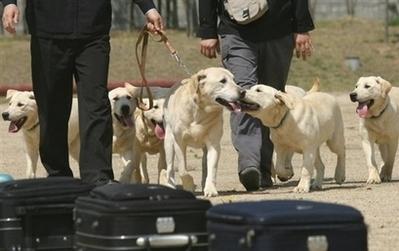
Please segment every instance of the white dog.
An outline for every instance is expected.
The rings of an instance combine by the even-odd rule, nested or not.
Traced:
[[[114,89],[109,92],[109,96],[113,117],[113,153],[119,154],[123,163],[123,169],[119,181],[122,183],[135,183],[148,182],[148,174],[144,166],[140,173],[140,161],[143,153],[148,152],[154,153],[159,149],[160,145],[158,141],[151,137],[152,143],[146,141],[151,139],[145,139],[151,129],[150,124],[143,124],[142,120],[138,120],[135,113],[142,114],[137,110],[138,99],[140,92],[140,88],[126,83],[124,87],[119,87]],[[163,101],[154,100],[153,108],[143,113],[149,116],[159,124],[162,119],[162,115],[157,114],[163,110],[155,109],[162,105]],[[156,99],[166,94],[169,89],[156,87],[152,87],[151,91]],[[154,149],[150,150],[151,143],[152,145]],[[159,129],[156,124],[154,128]],[[160,168],[164,168],[163,164]],[[138,126],[135,125],[138,121]]]
[[[138,88],[132,87],[128,89],[126,83],[125,87],[119,87],[112,90],[108,94],[110,99],[113,119],[113,153],[116,153],[120,156],[123,163],[123,169],[119,181],[123,183],[130,183],[131,181],[138,182],[141,180],[139,170],[134,170],[134,166],[139,166],[140,160],[138,153],[134,152],[135,135],[136,133],[135,128],[134,115],[137,105]]]
[[[303,153],[303,166],[300,181],[294,192],[309,192],[311,187],[314,189],[321,189],[324,176],[324,165],[320,157],[320,144],[326,142],[331,151],[337,154],[337,164],[335,172],[335,179],[337,183],[342,183],[345,179],[345,148],[344,129],[341,111],[339,106],[334,97],[328,94],[320,92],[310,92],[305,97],[300,97],[281,92],[271,87],[263,85],[256,85],[247,91],[243,99],[242,110],[255,117],[259,118],[265,126],[269,127],[271,132],[271,139],[275,146],[276,158],[276,172],[280,179],[285,180],[289,179],[292,175],[292,168],[286,166],[287,161],[294,152]],[[311,182],[314,167],[316,167],[316,176],[312,185]]]
[[[173,164],[176,155],[179,174],[182,180],[183,189],[194,191],[195,187],[192,176],[188,174],[186,167],[186,150],[187,146],[202,148],[206,154],[206,165],[207,175],[203,189],[205,196],[216,196],[218,193],[216,187],[216,177],[217,167],[221,149],[220,142],[223,132],[223,121],[222,114],[224,106],[231,110],[236,110],[239,108],[236,103],[239,98],[245,95],[245,91],[235,84],[232,74],[227,70],[223,68],[208,68],[199,72],[171,88],[171,93],[166,100],[164,109],[165,141],[164,140],[167,168],[166,177],[161,178],[162,182],[172,187],[176,186]]]
[[[369,77],[360,77],[354,90],[350,93],[350,97],[353,102],[358,102],[358,106],[356,110],[360,118],[360,132],[362,144],[366,159],[367,166],[369,170],[368,184],[386,182],[391,180],[393,167],[398,144],[399,130],[399,88],[391,86],[389,82],[380,77],[371,76]],[[378,171],[375,156],[375,143],[379,148],[383,162],[380,173]]]
[[[6,99],[10,102],[8,107],[2,114],[2,116],[5,121],[10,121],[9,130],[10,133],[16,133],[22,129],[26,150],[26,157],[27,161],[26,174],[26,178],[36,178],[37,164],[39,153],[39,142],[40,132],[37,107],[33,92],[10,90],[7,91]],[[74,98],[69,123],[68,139],[70,156],[78,162],[79,157],[80,144],[78,122],[78,110],[77,99]]]
[[[134,146],[134,151],[138,151],[140,156],[141,163],[141,167],[142,183],[149,183],[149,177],[147,169],[147,159],[146,155],[148,154],[152,155],[159,154],[158,163],[158,184],[159,180],[161,171],[166,169],[164,145],[164,140],[165,132],[163,124],[163,107],[165,99],[163,98],[157,98],[153,100],[153,106],[150,110],[145,110],[137,109],[135,114],[136,142]],[[144,103],[148,105],[149,103],[148,99],[144,99]]]

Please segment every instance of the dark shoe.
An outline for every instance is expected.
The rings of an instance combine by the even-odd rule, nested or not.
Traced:
[[[273,182],[271,178],[270,177],[266,178],[267,177],[261,177],[260,188],[263,190],[273,187]]]
[[[239,179],[240,181],[246,189],[248,191],[255,191],[259,190],[260,182],[260,171],[255,167],[248,167],[244,169],[239,173]]]

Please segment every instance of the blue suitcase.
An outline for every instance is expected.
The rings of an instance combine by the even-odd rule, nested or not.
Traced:
[[[207,225],[210,251],[325,251],[367,251],[367,229],[362,214],[357,210],[348,206],[326,203],[297,200],[273,200],[269,201],[247,202],[217,205],[207,211]]]

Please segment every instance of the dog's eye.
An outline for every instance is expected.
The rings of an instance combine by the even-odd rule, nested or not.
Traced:
[[[132,97],[131,96],[127,96],[125,97],[129,100],[131,100]]]
[[[223,84],[227,83],[227,79],[225,78],[223,78],[220,82]]]
[[[370,85],[366,84],[365,87],[366,89],[370,88]]]
[[[114,97],[113,99],[114,101],[118,101],[120,99],[118,97]]]
[[[24,106],[24,104],[20,103],[18,103],[17,106],[20,107]]]
[[[260,89],[256,89],[256,92],[261,92],[261,90]]]
[[[160,107],[158,105],[154,105],[153,107],[154,109],[158,109]]]

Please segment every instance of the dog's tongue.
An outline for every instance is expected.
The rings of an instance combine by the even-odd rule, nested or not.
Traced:
[[[163,127],[158,124],[156,124],[155,129],[155,134],[157,138],[163,140],[165,136],[165,132]]]
[[[229,104],[231,107],[234,113],[235,112],[241,112],[241,108],[237,103],[233,102],[229,102]]]
[[[359,105],[356,110],[356,111],[358,114],[360,118],[366,118],[368,114],[368,108],[367,104],[359,104]]]
[[[15,122],[11,121],[13,122],[10,122],[9,129],[7,130],[11,133],[15,133],[19,131],[19,129]]]
[[[132,116],[127,116],[122,118],[124,119],[123,120],[126,125],[127,126],[129,127],[133,127],[134,125],[134,123],[131,117]]]

